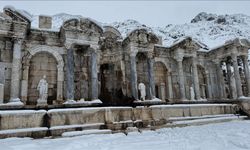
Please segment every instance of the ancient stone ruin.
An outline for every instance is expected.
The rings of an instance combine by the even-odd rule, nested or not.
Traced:
[[[162,104],[206,101],[213,102],[236,100],[240,100],[250,96],[250,80],[248,58],[249,41],[237,38],[227,42],[213,49],[208,49],[201,43],[189,37],[180,39],[168,47],[161,45],[161,37],[144,28],[135,29],[124,38],[118,30],[111,26],[103,26],[91,19],[82,17],[65,20],[61,25],[59,31],[52,30],[53,23],[49,16],[39,16],[39,29],[31,28],[31,19],[23,13],[11,7],[6,7],[0,14],[0,95],[1,109],[20,108],[38,108],[39,91],[38,84],[45,77],[43,83],[47,85],[47,91],[42,95],[43,105],[47,105],[46,108],[66,107],[72,104],[92,104],[96,102],[100,105],[111,106],[117,105],[122,106],[133,106],[140,103],[141,96],[138,87],[139,83],[144,83],[146,96],[144,101],[153,102],[158,102]],[[156,107],[134,110],[130,107],[125,110],[134,113],[131,118],[141,117],[148,121],[147,113],[153,113],[148,109],[154,109],[157,115]],[[97,112],[102,115],[94,114],[100,118],[102,124],[112,122],[109,118],[110,111],[115,111],[102,108],[94,109],[90,113]],[[30,114],[40,117],[29,116],[41,120],[46,113],[45,109],[35,113],[31,111]],[[66,112],[51,110],[47,115],[71,115]],[[69,125],[73,122],[57,122],[52,119],[50,123],[57,125]],[[220,113],[234,113],[232,107],[228,110],[224,110]],[[11,128],[0,126],[1,130]],[[40,120],[36,127],[44,123]],[[98,123],[98,119],[94,119],[93,123]],[[143,115],[144,112],[146,116],[136,116],[136,114]],[[180,116],[186,113],[183,109]],[[86,111],[79,109],[80,114]],[[80,124],[87,123],[84,119]],[[158,115],[158,120],[163,119]],[[202,112],[206,109],[201,107]],[[116,122],[121,121],[113,118]],[[20,104],[15,107],[13,104]],[[69,120],[75,118],[71,116]]]

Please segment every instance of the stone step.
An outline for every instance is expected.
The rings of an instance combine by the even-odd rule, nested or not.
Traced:
[[[61,136],[63,133],[68,132],[87,130],[96,129],[104,129],[106,127],[104,123],[95,123],[93,124],[87,124],[71,125],[55,126],[49,128],[50,134],[53,136]]]
[[[218,115],[209,115],[197,116],[179,117],[172,117],[168,118],[168,120],[169,122],[178,121],[190,120],[203,119],[215,118],[224,117],[241,116],[239,115],[241,114],[222,114]]]
[[[173,121],[162,126],[161,125],[161,129],[163,127],[180,127],[191,126],[202,125],[214,123],[219,123],[232,121],[239,120],[243,120],[248,118],[248,116],[240,116],[236,115],[230,116],[224,115],[226,116],[217,116],[205,118],[193,119],[187,119],[185,116],[183,120],[181,120]],[[186,119],[188,120],[185,120]]]
[[[68,137],[79,136],[83,135],[98,134],[112,134],[112,130],[106,129],[99,130],[97,129],[91,129],[93,130],[88,130],[76,131],[66,132],[62,133],[62,137]]]
[[[34,128],[27,128],[17,129],[1,130],[0,133],[0,140],[1,138],[18,137],[26,137],[41,138],[46,136],[47,134],[48,128],[46,127],[38,127]]]

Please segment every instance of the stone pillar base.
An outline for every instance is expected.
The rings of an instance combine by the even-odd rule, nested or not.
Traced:
[[[48,105],[46,100],[44,100],[38,99],[37,102],[37,106],[47,106]]]
[[[72,99],[70,99],[66,100],[63,104],[69,104],[76,103],[76,101]]]
[[[11,103],[16,102],[21,102],[20,98],[11,98],[9,102]]]
[[[100,103],[101,105],[102,101],[99,99],[92,99],[91,101],[95,103]]]

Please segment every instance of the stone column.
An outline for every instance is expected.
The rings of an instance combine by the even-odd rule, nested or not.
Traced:
[[[66,94],[67,100],[74,100],[74,85],[75,87],[74,82],[74,52],[72,47],[69,47],[67,50],[67,58],[66,73],[67,82],[66,85],[66,91],[67,89]]]
[[[59,103],[63,101],[63,85],[64,77],[63,66],[58,65],[57,68],[57,73],[58,71],[57,76],[57,100]]]
[[[177,58],[178,70],[179,83],[180,97],[181,100],[185,100],[186,99],[185,92],[184,77],[183,67],[182,62],[183,58],[179,58],[178,60]]]
[[[232,73],[231,68],[231,62],[227,62],[226,64],[227,70],[227,75],[229,86],[230,94],[230,98],[236,99],[237,98],[237,94],[235,84],[235,79]]]
[[[168,82],[168,95],[169,93],[168,98],[171,99],[173,98],[173,94],[172,81],[171,75],[169,72],[167,76],[167,82],[168,80],[167,84]]]
[[[0,61],[0,104],[4,102],[4,91],[5,77],[5,68],[3,64],[2,65]]]
[[[135,100],[138,100],[138,95],[137,82],[137,78],[136,63],[136,54],[131,54],[130,57],[130,67],[131,81],[130,80],[131,84],[131,89],[132,95]]]
[[[196,100],[198,100],[202,97],[200,95],[200,90],[199,83],[198,74],[197,65],[196,58],[192,58],[192,62],[193,72],[193,76],[194,86],[195,96]]]
[[[25,104],[27,100],[28,90],[28,78],[29,70],[29,66],[23,66],[23,74],[21,84],[21,99],[22,99]]]
[[[166,88],[165,83],[160,83],[160,99],[164,101],[165,101],[166,97],[166,91],[165,86]]]
[[[150,53],[147,60],[148,68],[148,78],[149,82],[150,94],[150,99],[154,99],[155,97],[155,87],[154,72],[154,67],[153,69],[154,60],[152,54]]]
[[[250,75],[249,70],[248,57],[246,56],[244,56],[242,57],[243,61],[244,68],[245,78],[247,85],[248,92],[247,96],[250,97]]]
[[[238,64],[237,59],[237,55],[235,54],[233,54],[232,57],[234,71],[235,79],[236,83],[237,95],[238,98],[242,96],[243,96],[242,90],[241,79],[240,77]]]
[[[91,96],[92,100],[94,100],[98,99],[98,79],[97,75],[98,77],[97,70],[97,54],[96,52],[92,52],[91,55]]]
[[[22,64],[21,59],[22,61],[21,52],[22,40],[20,39],[15,39],[14,43],[13,52],[12,70],[11,75],[11,79],[10,96],[10,102],[20,102],[20,86],[21,68]]]
[[[225,94],[224,90],[225,91],[224,85],[224,81],[223,74],[220,61],[216,61],[218,62],[214,62],[216,63],[216,67],[217,79],[218,85],[217,83],[218,87],[219,97],[220,99],[224,98],[224,92]]]
[[[4,84],[0,83],[0,104],[2,104],[4,100]]]
[[[211,83],[210,79],[211,81],[210,74],[211,73],[206,73],[206,78],[207,88],[206,86],[207,92],[207,98],[211,99],[212,97],[212,91],[211,87]],[[209,70],[208,72],[210,72]]]

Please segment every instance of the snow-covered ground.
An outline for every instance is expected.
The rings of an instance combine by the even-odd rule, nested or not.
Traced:
[[[131,133],[127,136],[121,133],[115,134],[92,135],[88,135],[73,137],[62,138],[52,139],[42,139],[34,140],[30,138],[18,138],[0,139],[0,149],[3,150],[86,150],[141,150],[161,150],[165,149],[172,150],[250,150],[250,121],[236,121],[234,122],[230,122],[217,124],[213,124],[200,126],[193,126],[181,128],[170,128],[160,129],[156,131],[145,131],[141,133],[135,132]]]

